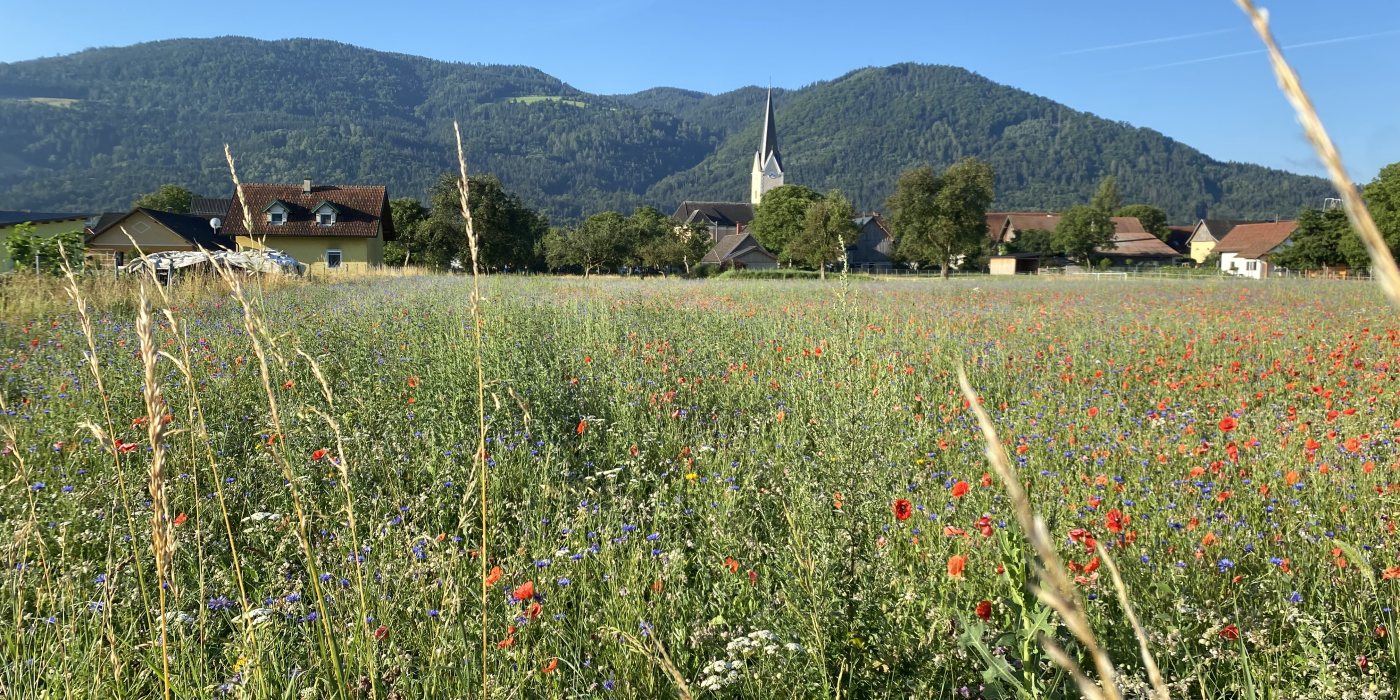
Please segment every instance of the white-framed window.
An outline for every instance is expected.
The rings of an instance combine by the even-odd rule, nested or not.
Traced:
[[[318,208],[314,212],[317,223],[321,226],[330,226],[336,224],[336,210],[328,204],[324,204]]]
[[[1251,260],[1246,263],[1246,271],[1254,271],[1258,269],[1258,262]]]
[[[339,249],[327,249],[325,256],[326,267],[329,269],[339,268],[342,264],[342,251]]]
[[[280,225],[285,223],[285,214],[281,211],[273,211],[268,214],[269,223],[276,225]]]

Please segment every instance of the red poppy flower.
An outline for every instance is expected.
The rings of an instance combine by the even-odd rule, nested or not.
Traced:
[[[962,578],[966,564],[966,557],[962,555],[952,555],[947,562],[947,573],[949,577]]]
[[[1228,641],[1235,641],[1239,639],[1240,635],[1240,630],[1235,624],[1231,623],[1222,628],[1219,633],[1220,637]]]
[[[418,377],[414,376],[410,376],[407,381],[408,386],[411,388],[417,388],[419,385],[419,381]]]
[[[959,480],[953,485],[951,492],[953,497],[960,498],[967,494],[970,489],[969,483]]]
[[[978,603],[975,609],[975,614],[984,621],[988,621],[991,615],[992,607],[990,601],[984,600]]]
[[[512,589],[512,598],[517,601],[521,601],[528,600],[534,597],[535,593],[535,589],[533,581],[528,581]]]
[[[374,638],[376,641],[380,641],[386,638],[389,634],[389,630],[387,626],[381,625],[375,630],[374,634]]]
[[[314,451],[311,456],[311,460],[318,462],[325,458],[328,454],[328,450],[324,448],[321,448]]]
[[[739,562],[731,557],[726,557],[724,561],[724,566],[733,574],[737,574],[739,566]]]
[[[1236,419],[1230,416],[1226,416],[1219,421],[1218,426],[1222,432],[1229,432],[1235,430],[1238,425]]]
[[[1090,407],[1087,412],[1088,416],[1091,418],[1098,416],[1099,411],[1098,407]]]
[[[532,602],[530,606],[527,607],[526,614],[527,618],[532,620],[538,618],[542,611],[542,606],[537,602]]]
[[[892,509],[897,520],[902,521],[907,520],[912,514],[912,503],[906,499],[896,499],[892,505]]]
[[[544,667],[541,670],[542,673],[551,673],[557,669],[558,663],[558,659],[554,658]]]
[[[485,584],[489,586],[493,585],[499,581],[503,574],[502,569],[498,566],[494,566],[485,579]]]
[[[181,526],[187,521],[187,517],[186,513],[182,512],[175,517],[174,522],[174,526]]]
[[[976,526],[984,537],[991,537],[994,533],[990,517],[986,515],[984,515],[977,521]]]
[[[580,420],[577,426],[576,430],[576,434],[582,435],[587,428],[587,420]]]

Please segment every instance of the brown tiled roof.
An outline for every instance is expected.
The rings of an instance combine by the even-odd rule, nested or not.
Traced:
[[[672,219],[680,223],[691,223],[702,222],[725,228],[735,228],[740,225],[747,225],[753,220],[754,208],[752,204],[740,202],[717,202],[683,201],[672,215]]]
[[[987,212],[985,216],[986,219],[988,239],[994,243],[1000,243],[1000,237],[1009,212]]]
[[[1010,219],[1012,231],[1038,230],[1053,231],[1059,223],[1060,215],[1049,212],[1010,212],[1005,215]]]
[[[255,219],[252,235],[287,236],[372,237],[380,233],[381,227],[386,241],[395,239],[385,186],[314,186],[309,193],[304,193],[301,184],[243,184],[242,195],[246,200],[246,208]],[[249,235],[245,225],[243,208],[235,196],[223,226],[223,233],[228,236]],[[285,224],[272,226],[261,217],[273,201],[280,201],[290,209]],[[337,209],[336,224],[321,227],[315,220],[312,209],[322,202],[331,202]]]
[[[1010,218],[1013,231],[1037,230],[1055,231],[1062,216],[1051,212],[1011,212],[1001,215]],[[1116,234],[1135,233],[1147,233],[1136,217],[1111,217]]]
[[[1108,255],[1128,257],[1177,257],[1180,253],[1172,248],[1152,234],[1144,231],[1128,231],[1120,230],[1115,232],[1114,239],[1115,248],[1105,249],[1098,251]]]
[[[1297,228],[1297,221],[1281,221],[1277,222],[1257,223],[1235,225],[1213,250],[1217,253],[1236,253],[1240,258],[1255,259],[1263,257],[1287,240]]]
[[[767,251],[748,233],[735,233],[723,237],[701,258],[700,263],[722,263],[756,249],[765,255],[776,260],[772,254]]]

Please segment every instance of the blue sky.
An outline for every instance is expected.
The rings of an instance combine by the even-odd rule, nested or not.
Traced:
[[[1276,85],[1256,37],[1232,0],[1072,0],[840,2],[821,0],[794,2],[635,0],[519,0],[504,2],[340,1],[330,13],[322,3],[246,0],[233,11],[226,4],[163,0],[120,4],[106,0],[0,0],[1,63],[57,55],[95,46],[118,46],[157,39],[235,34],[268,39],[309,36],[452,61],[533,65],[589,93],[618,93],[665,85],[717,93],[755,83],[795,88],[867,66],[909,61],[962,66],[996,80],[1108,118],[1155,129],[1220,159],[1252,162],[1304,173],[1322,173]],[[1303,79],[1357,181],[1368,181],[1383,166],[1400,158],[1400,0],[1277,0],[1268,3],[1277,36]]]

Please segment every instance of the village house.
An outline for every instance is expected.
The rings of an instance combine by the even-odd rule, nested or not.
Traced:
[[[1218,243],[1222,240],[1238,225],[1257,222],[1243,220],[1221,219],[1200,219],[1196,225],[1188,241],[1190,257],[1198,264],[1203,263],[1215,250]]]
[[[1180,257],[1180,253],[1146,230],[1136,217],[1110,217],[1114,227],[1113,247],[1098,249],[1096,255],[1111,260],[1114,265],[1133,264],[1168,264]],[[1040,230],[1054,233],[1062,216],[1051,212],[1006,212],[988,216],[989,227],[997,220],[1001,221],[1001,229],[991,239],[994,245],[999,248],[1013,241],[1026,231]],[[1025,271],[1027,263],[1020,263],[1016,270]],[[1012,263],[1002,262],[1003,270]]]
[[[198,215],[172,213],[144,208],[138,208],[119,216],[105,215],[94,224],[85,237],[86,254],[90,263],[103,268],[121,267],[136,256],[167,251],[230,250],[234,248],[234,241],[214,228],[209,219]]]
[[[244,184],[240,190],[245,201],[232,200],[223,222],[223,234],[232,238],[239,249],[273,249],[282,251],[308,266],[312,273],[334,270],[362,271],[382,265],[384,243],[396,239],[384,186],[315,186],[308,178],[301,185],[275,184]],[[252,222],[245,221],[245,208],[252,218]]]
[[[1259,279],[1269,278],[1273,267],[1268,259],[1270,255],[1288,246],[1292,235],[1298,226],[1296,221],[1273,222],[1240,224],[1233,227],[1227,235],[1214,246],[1214,251],[1220,255],[1220,269],[1224,272],[1238,276]]]
[[[882,217],[876,212],[857,217],[854,221],[858,231],[856,238],[846,249],[846,265],[852,270],[875,272],[886,272],[893,268],[893,238]]]
[[[20,224],[30,224],[37,235],[46,236],[83,230],[85,221],[92,215],[75,213],[50,213],[23,211],[0,211],[0,272],[7,272],[15,269],[16,263],[10,259],[8,248],[4,243],[16,230]]]

